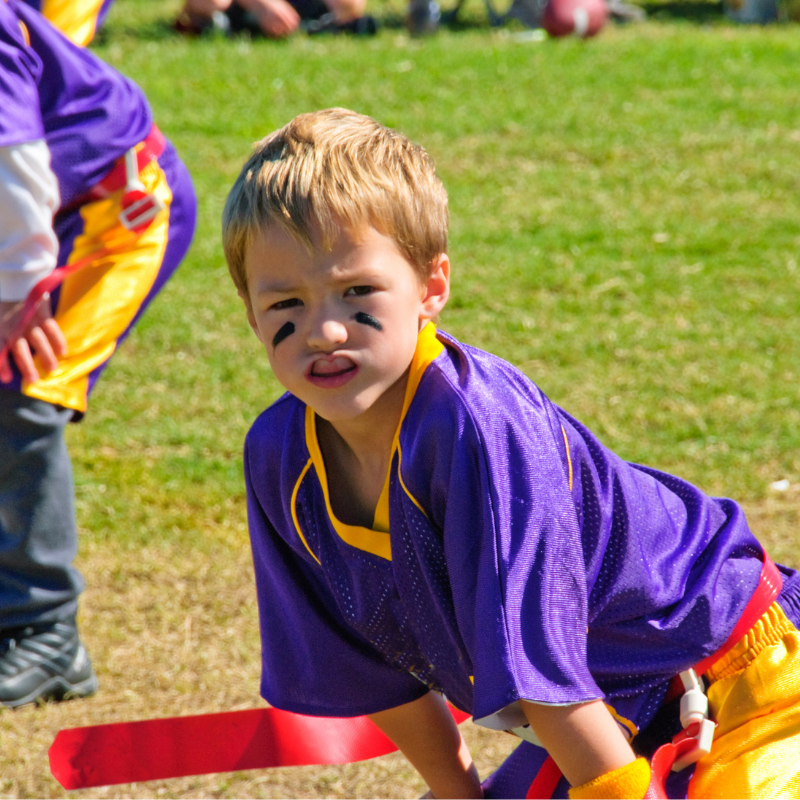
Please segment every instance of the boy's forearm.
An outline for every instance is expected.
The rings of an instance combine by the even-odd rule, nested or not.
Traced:
[[[579,786],[633,762],[636,757],[616,722],[601,701],[596,701],[575,705],[559,706],[533,703],[522,701],[523,710],[537,736],[572,786]]]
[[[430,692],[419,699],[395,708],[370,715],[370,719],[392,740],[425,780],[434,798],[479,798],[483,797],[479,777],[466,745],[444,700],[434,692]]]

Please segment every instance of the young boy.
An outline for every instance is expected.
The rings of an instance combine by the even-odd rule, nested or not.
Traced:
[[[671,680],[694,665],[704,674],[717,730],[712,752],[680,775],[691,777],[689,796],[800,796],[800,576],[768,561],[735,502],[711,498],[678,478],[620,460],[511,365],[437,331],[432,321],[446,304],[449,288],[446,194],[426,153],[401,135],[352,112],[336,109],[301,116],[257,145],[228,197],[222,224],[226,257],[250,323],[287,393],[259,417],[247,437],[244,462],[263,642],[262,694],[273,706],[303,714],[345,717],[368,714],[419,770],[435,797],[519,796],[519,781],[482,785],[442,696],[489,728],[514,729],[545,747],[578,797],[660,797],[645,757],[672,735],[663,722]],[[509,759],[510,769],[529,783],[543,761],[544,749],[525,743]],[[701,708],[690,734],[707,734]]]

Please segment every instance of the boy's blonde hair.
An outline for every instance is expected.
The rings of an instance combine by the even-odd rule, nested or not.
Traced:
[[[448,210],[446,192],[427,153],[404,136],[367,117],[345,109],[335,108],[297,116],[289,124],[258,142],[228,196],[223,214],[223,248],[234,283],[244,298],[248,297],[245,264],[246,251],[253,236],[265,228],[276,224],[312,250],[312,232],[319,231],[324,249],[332,246],[342,225],[356,232],[369,225],[393,239],[423,281],[429,277],[435,257],[447,251]]]

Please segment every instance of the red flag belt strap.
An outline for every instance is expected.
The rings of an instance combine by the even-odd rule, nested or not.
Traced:
[[[106,198],[116,191],[125,188],[128,180],[124,156],[121,156],[114,164],[111,170],[85,194],[71,203],[70,208],[88,202]],[[144,141],[134,147],[136,155],[136,162],[139,172],[163,153],[166,145],[166,139],[155,123]]]
[[[562,772],[549,754],[539,769],[526,794],[526,800],[530,800],[544,798],[551,798],[558,784],[562,777]]]
[[[58,733],[49,751],[50,771],[65,789],[74,789],[248,769],[349,763],[369,759],[395,751],[396,747],[367,717],[345,718],[325,718],[300,715],[273,708],[99,725],[63,730]],[[451,708],[455,720],[460,723],[470,716]]]
[[[782,577],[777,567],[765,552],[763,558],[763,565],[759,582],[742,615],[728,638],[722,647],[695,666],[694,670],[698,675],[702,675],[717,661],[729,652],[747,633],[763,615],[778,596],[782,587]]]
[[[777,567],[768,555],[764,553],[761,575],[757,586],[742,614],[725,643],[716,651],[694,666],[694,670],[698,675],[702,675],[715,663],[730,651],[747,633],[766,612],[778,596],[782,587],[782,577]],[[672,681],[664,702],[668,702],[683,693],[683,684],[677,675]]]

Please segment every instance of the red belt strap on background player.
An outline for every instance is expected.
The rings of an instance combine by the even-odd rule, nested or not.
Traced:
[[[106,198],[116,191],[125,189],[121,202],[122,209],[119,218],[124,227],[136,233],[143,232],[165,207],[162,201],[156,196],[148,193],[139,179],[140,172],[164,152],[166,141],[157,126],[153,125],[149,134],[143,142],[127,151],[123,157],[118,159],[111,171],[85,196],[84,200],[92,201]]]
[[[104,199],[115,192],[126,187],[128,176],[126,171],[125,156],[118,158],[110,172],[79,200],[82,202]],[[131,149],[135,154],[136,160],[137,174],[163,153],[166,143],[165,138],[157,126],[153,125],[145,140]]]
[[[782,578],[777,567],[767,554],[763,551],[763,564],[759,582],[742,614],[725,643],[715,652],[698,663],[692,671],[700,676],[735,646],[759,620],[779,595],[782,585]],[[699,759],[698,741],[702,734],[707,732],[701,722],[695,720],[669,742],[658,749],[651,760],[651,786],[656,785],[663,794],[649,794],[645,797],[667,797],[663,785],[672,768],[680,769]],[[552,757],[548,756],[530,786],[525,798],[551,798],[562,774]],[[679,695],[684,687],[680,677],[676,676],[665,698],[665,702]]]

